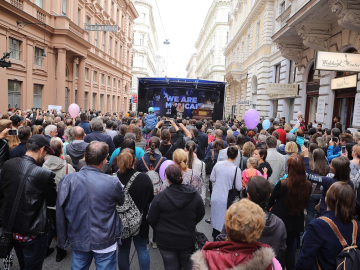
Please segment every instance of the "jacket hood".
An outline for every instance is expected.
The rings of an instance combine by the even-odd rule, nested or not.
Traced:
[[[48,156],[48,158],[46,158],[46,160],[43,165],[43,167],[52,171],[61,170],[66,165],[66,161],[58,157],[54,156]]]
[[[170,201],[178,208],[181,209],[185,207],[192,200],[196,194],[196,189],[191,185],[182,185],[184,184],[178,185],[172,184],[164,190],[165,194]]]
[[[283,144],[281,144],[278,148],[277,150],[280,154],[285,155],[287,154],[285,150],[285,145]]]
[[[72,143],[68,144],[66,149],[68,154],[69,152],[73,157],[78,158],[82,157],[84,155],[85,149],[88,144],[89,143],[83,142],[79,143]]]
[[[266,210],[265,209],[266,219],[265,228],[267,229],[264,229],[262,234],[261,237],[265,237],[269,236],[274,235],[279,228],[278,227],[278,223],[276,219],[277,218],[274,214],[270,213]]]

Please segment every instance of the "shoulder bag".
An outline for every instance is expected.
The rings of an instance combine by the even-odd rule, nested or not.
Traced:
[[[5,231],[4,232],[4,228],[2,228],[2,234],[0,237],[0,258],[6,258],[9,254],[13,247],[13,231],[12,233],[13,226],[21,197],[28,175],[33,167],[34,166],[30,165],[25,174],[22,180],[18,189],[16,197],[11,213],[10,218]]]
[[[239,169],[236,167],[235,173],[233,181],[232,188],[228,191],[227,208],[229,208],[234,202],[239,200],[241,197],[241,192],[236,189],[236,185],[235,185],[237,173],[237,169]]]

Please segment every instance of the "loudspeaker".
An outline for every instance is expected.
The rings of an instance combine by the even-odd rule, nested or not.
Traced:
[[[145,113],[149,112],[146,110],[148,109],[146,103],[146,99],[138,99],[138,107],[137,105],[138,112],[142,112]]]
[[[213,115],[213,119],[214,121],[218,120],[222,120],[223,118],[223,110],[224,104],[222,103],[216,103],[214,104]]]

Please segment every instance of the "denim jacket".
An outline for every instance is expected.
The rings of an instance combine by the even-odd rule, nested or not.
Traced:
[[[107,175],[95,167],[89,166],[83,166],[79,172],[66,175],[60,181],[58,192],[56,212],[56,216],[58,247],[66,249],[70,243],[73,249],[79,251],[86,252],[104,249],[109,247],[117,242],[121,243],[120,238],[123,232],[123,227],[122,222],[116,210],[116,203],[121,206],[124,202],[124,193],[121,185],[117,177]]]

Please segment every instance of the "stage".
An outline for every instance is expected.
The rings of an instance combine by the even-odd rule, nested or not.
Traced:
[[[138,78],[138,112],[147,112],[149,107],[153,107],[156,115],[160,116],[173,117],[171,113],[171,107],[175,104],[176,108],[180,103],[183,110],[182,115],[183,118],[189,117],[199,119],[208,119],[219,120],[223,118],[224,112],[225,88],[225,82],[208,81],[204,80],[171,78]],[[204,111],[211,111],[211,117],[209,117],[209,113]]]

